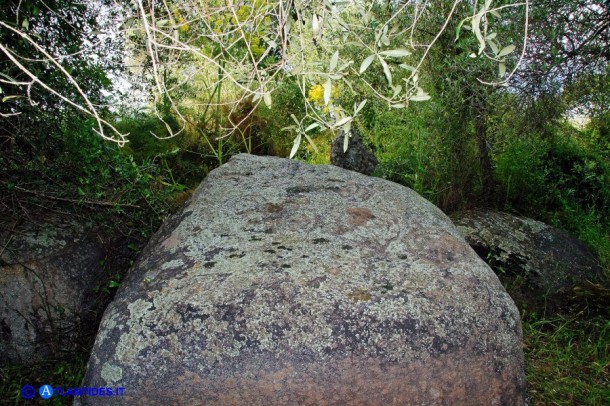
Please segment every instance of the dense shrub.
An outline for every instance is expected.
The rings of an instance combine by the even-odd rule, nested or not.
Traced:
[[[606,267],[610,269],[610,187],[610,163],[596,151],[590,148],[590,144],[583,143],[580,138],[582,134],[570,127],[557,125],[553,136],[544,138],[534,135],[527,137],[508,139],[502,150],[497,153],[495,161],[496,165],[495,173],[502,199],[501,207],[553,224],[568,231],[588,244],[598,255]]]

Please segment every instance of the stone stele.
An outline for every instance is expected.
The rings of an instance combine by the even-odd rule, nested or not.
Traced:
[[[331,166],[313,166],[286,159],[238,155],[209,175],[180,212],[168,220],[151,240],[106,310],[82,386],[125,387],[124,397],[82,397],[78,404],[178,405],[523,405],[525,389],[521,326],[518,311],[494,273],[467,244],[448,218],[437,208],[411,190],[394,183]]]

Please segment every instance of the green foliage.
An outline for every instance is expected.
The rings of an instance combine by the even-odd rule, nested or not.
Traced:
[[[170,185],[179,189],[183,189],[183,185],[190,187],[194,187],[204,178],[206,174],[218,164],[216,155],[207,146],[204,140],[192,131],[184,131],[174,137],[170,138],[165,125],[157,118],[145,115],[124,116],[115,126],[121,131],[130,133],[129,142],[125,148],[125,153],[132,157],[137,164],[147,168],[155,168],[162,173],[161,185],[166,186]]]
[[[592,319],[584,319],[578,315],[561,316],[553,320],[540,320],[524,318],[523,323],[528,391],[532,404],[561,405],[606,405],[610,395],[610,346],[610,320],[606,317],[596,317]]]
[[[172,179],[170,171],[149,159],[138,162],[125,150],[120,149],[117,145],[103,140],[91,130],[91,121],[75,116],[62,120],[59,130],[50,132],[46,137],[32,138],[30,145],[15,144],[4,150],[4,164],[0,169],[0,201],[9,209],[5,216],[20,216],[20,210],[37,210],[41,207],[81,215],[90,210],[86,217],[98,219],[100,224],[123,234],[147,239],[174,207],[176,199],[186,188]]]
[[[495,159],[496,166],[495,175],[501,189],[501,196],[505,201],[524,209],[533,208],[533,212],[538,211],[544,207],[548,195],[539,192],[545,190],[546,174],[544,170],[544,159],[549,149],[548,142],[537,138],[512,138],[500,147]]]
[[[585,130],[582,135],[583,141],[588,145],[591,150],[598,151],[600,155],[610,162],[610,112],[606,112],[592,118],[591,121],[587,124]]]
[[[363,135],[371,141],[380,164],[377,173],[380,176],[412,188],[443,209],[449,211],[462,207],[469,201],[475,200],[480,190],[480,172],[476,145],[472,136],[472,129],[467,122],[458,121],[442,100],[434,98],[429,102],[415,106],[407,110],[389,110],[384,106],[377,103],[370,103],[363,111],[360,121]]]
[[[543,139],[535,137],[513,139],[496,154],[496,172],[497,178],[503,189],[508,204],[517,209],[534,213],[546,210],[561,210],[566,207],[579,207],[583,209],[591,209],[604,215],[610,214],[610,191],[607,186],[610,181],[610,164],[594,151],[588,150],[569,134],[577,130],[562,127],[554,139]]]
[[[522,137],[506,139],[502,149],[498,151],[495,157],[496,170],[495,175],[500,189],[504,206],[523,214],[545,221],[568,231],[588,244],[600,258],[605,268],[610,269],[610,187],[610,163],[586,143],[581,142],[582,134],[575,129],[566,125],[560,125],[555,128],[555,134],[551,137],[538,137],[534,135],[527,138]]]
[[[48,361],[36,363],[30,366],[26,366],[18,364],[8,364],[0,367],[0,398],[4,404],[23,405],[39,404],[34,400],[27,400],[22,398],[21,393],[22,386],[28,384],[32,385],[37,389],[44,384],[48,384],[54,387],[75,388],[80,387],[84,376],[89,355],[85,353],[81,354],[76,353],[69,356]],[[47,405],[71,405],[74,399],[71,397],[64,397],[54,396],[48,400],[40,403]],[[37,396],[38,400],[42,400]]]
[[[585,209],[591,209],[606,216],[610,215],[610,171],[610,163],[602,159],[598,154],[588,151],[571,138],[560,138],[549,150],[545,159],[545,170],[547,174],[547,182],[549,186],[549,192],[553,192],[551,199],[556,200],[549,203],[550,208],[560,208],[572,204]],[[565,137],[565,132],[559,135]]]
[[[542,2],[532,3],[528,41],[528,63],[522,66],[519,86],[521,91],[530,95],[557,94],[560,89],[564,89],[584,77],[606,71],[610,57],[610,28],[607,23],[610,15],[610,4],[603,0],[546,0]],[[588,96],[598,97],[599,93],[592,92]]]
[[[375,108],[371,108],[364,117],[371,120],[366,134],[372,141],[379,164],[377,174],[384,178],[410,187],[427,198],[434,198],[435,189],[430,171],[434,171],[435,149],[429,148],[432,141],[428,129],[423,121],[401,111],[384,109],[371,114]]]
[[[289,79],[280,84],[273,95],[274,101],[273,107],[260,106],[257,112],[265,123],[264,127],[260,129],[260,139],[262,144],[267,146],[268,154],[284,157],[288,156],[292,147],[292,135],[282,129],[290,126],[294,124],[290,115],[303,116],[305,111],[300,90],[295,80]]]

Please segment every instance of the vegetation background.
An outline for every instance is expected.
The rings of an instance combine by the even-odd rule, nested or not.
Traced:
[[[158,74],[168,92],[153,99],[146,98],[151,85],[152,60],[135,51],[145,43],[132,35],[135,3],[121,5],[105,0],[88,5],[74,0],[4,0],[0,8],[0,116],[0,218],[27,219],[50,208],[77,217],[92,218],[109,233],[120,233],[133,242],[134,255],[170,213],[178,209],[207,173],[239,152],[295,158],[314,164],[329,164],[330,143],[339,129],[320,125],[308,132],[312,142],[294,149],[294,133],[304,122],[291,117],[317,116],[328,121],[340,112],[330,109],[359,103],[371,90],[366,84],[335,80],[327,93],[324,75],[308,82],[286,74],[271,89],[272,103],[262,103],[253,96],[235,98],[235,87],[224,82],[219,72],[186,56],[176,57]],[[374,175],[408,186],[448,213],[476,207],[493,208],[537,219],[565,230],[587,244],[610,274],[610,4],[600,0],[540,0],[531,4],[526,55],[507,87],[487,86],[476,79],[497,75],[498,60],[471,56],[478,45],[474,35],[460,35],[460,18],[451,19],[422,64],[418,83],[430,97],[428,101],[409,104],[407,108],[392,108],[381,98],[371,98],[350,122],[367,140],[381,164]],[[522,309],[530,404],[572,404],[605,405],[610,397],[610,282],[586,286],[569,293],[570,307],[552,318]],[[79,387],[93,339],[84,339],[82,352],[29,368],[12,364],[0,367],[0,400],[19,405],[21,386],[27,382]],[[89,98],[105,121],[121,134],[130,133],[124,146],[102,139],[96,131],[97,121],[39,83],[35,83],[9,57],[17,55],[28,70],[68,98],[84,105]],[[427,6],[414,33],[424,43],[429,43],[456,2],[438,1]],[[266,52],[264,33],[253,30],[240,46],[259,55],[261,66],[275,67],[282,55]],[[305,59],[327,61],[337,46],[332,37],[316,37],[312,31]],[[28,33],[53,54],[82,88],[82,94],[18,31]],[[523,13],[507,10],[504,36],[509,44],[517,44],[523,33]],[[382,63],[374,63],[361,75],[372,87],[386,87],[388,79]],[[180,0],[172,11],[179,35],[190,36],[196,27],[191,19],[180,13]],[[342,61],[354,59],[359,68],[363,49],[347,40],[338,50]],[[370,2],[379,21],[407,2]],[[235,11],[246,19],[269,1],[235,2]],[[237,22],[219,12],[208,24],[223,33]],[[110,299],[125,270],[117,270],[116,277],[100,288]],[[460,2],[459,7],[467,16],[473,9],[472,2]],[[393,40],[407,42],[410,31],[397,33]],[[99,35],[110,26],[122,27],[115,34]],[[199,72],[188,81],[181,80],[190,68]],[[210,43],[210,56],[223,54]],[[393,73],[399,61],[390,62]]]

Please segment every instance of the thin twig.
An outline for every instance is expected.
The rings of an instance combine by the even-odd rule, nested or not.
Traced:
[[[15,186],[15,189],[42,197],[48,199],[66,202],[91,205],[111,207],[141,208],[141,206],[129,204],[101,201],[81,200],[77,200],[52,196],[42,193],[30,190],[17,186]]]

